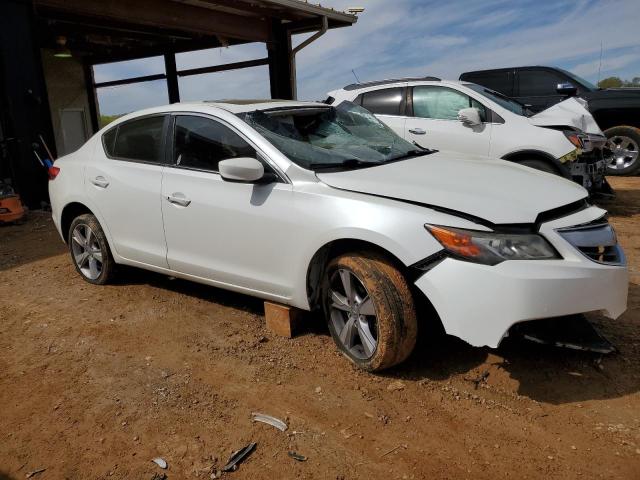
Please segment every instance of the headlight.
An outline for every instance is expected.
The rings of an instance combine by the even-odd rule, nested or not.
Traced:
[[[576,148],[581,149],[583,148],[583,144],[581,136],[577,132],[570,130],[569,130],[562,131],[566,137]]]
[[[539,260],[560,258],[554,248],[542,237],[536,234],[506,234],[490,232],[484,232],[447,227],[428,225],[424,227],[440,242],[447,251],[466,260],[487,265],[495,265],[506,260]]]

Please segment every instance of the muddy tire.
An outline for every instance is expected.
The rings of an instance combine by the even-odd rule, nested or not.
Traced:
[[[97,219],[91,214],[83,214],[74,219],[69,229],[67,240],[72,261],[77,271],[85,281],[93,284],[102,285],[108,283],[113,276],[115,268],[115,262],[112,255],[105,235]]]
[[[322,297],[325,316],[332,336],[337,346],[346,357],[365,371],[380,371],[401,363],[410,355],[415,346],[417,334],[417,321],[414,300],[409,287],[401,272],[384,256],[369,252],[344,254],[332,260],[327,267],[324,276]]]

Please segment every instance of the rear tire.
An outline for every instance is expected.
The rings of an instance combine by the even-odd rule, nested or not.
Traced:
[[[115,262],[113,258],[105,235],[97,219],[91,214],[83,214],[74,219],[68,231],[68,244],[72,261],[77,271],[84,280],[92,284],[102,285],[108,283],[113,276],[115,268]]]
[[[622,175],[630,175],[636,173],[640,167],[640,129],[630,126],[618,126],[607,129],[605,133],[608,139],[605,149],[605,158],[607,161],[607,174],[619,176]]]
[[[401,272],[387,259],[381,255],[371,252],[343,254],[330,262],[324,274],[323,291],[323,305],[330,332],[337,346],[346,357],[359,367],[367,371],[378,371],[389,368],[402,362],[410,355],[414,348],[417,336],[417,320],[414,300],[409,287]]]

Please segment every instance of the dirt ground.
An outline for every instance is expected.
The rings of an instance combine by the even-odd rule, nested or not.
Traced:
[[[141,271],[124,270],[115,285],[102,287],[85,284],[76,273],[47,213],[32,212],[25,225],[0,227],[0,480],[25,478],[48,479],[120,478],[149,480],[165,472],[168,479],[208,478],[225,464],[231,452],[256,441],[256,451],[235,472],[223,474],[225,478],[411,479],[640,478],[640,178],[611,179],[618,197],[606,205],[628,256],[631,274],[629,309],[619,320],[590,317],[619,348],[620,354],[603,357],[508,340],[497,350],[473,348],[451,337],[434,344],[423,340],[408,362],[380,376],[357,371],[338,353],[322,323],[310,320],[306,331],[292,340],[277,337],[266,330],[260,300]],[[250,420],[251,412],[263,412],[285,419],[290,427],[285,433]],[[161,471],[151,460],[158,456],[167,460],[169,468]],[[289,449],[309,457],[304,463],[287,456]],[[475,388],[474,381],[486,371],[489,376]]]

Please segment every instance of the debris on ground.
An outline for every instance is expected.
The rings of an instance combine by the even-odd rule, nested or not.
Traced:
[[[252,422],[260,422],[268,424],[282,431],[286,431],[288,427],[285,422],[275,417],[266,414],[260,413],[252,413]]]
[[[155,472],[151,478],[151,480],[167,480],[168,477],[167,477],[166,473],[159,473]]]
[[[232,453],[226,465],[222,469],[223,472],[235,471],[240,463],[250,455],[255,450],[257,443],[253,442],[243,448]]]
[[[165,469],[168,467],[167,463],[163,458],[157,457],[152,460],[152,462],[156,463],[160,468]]]
[[[475,378],[465,378],[465,380],[473,383],[475,389],[479,389],[478,388],[481,383],[486,383],[487,378],[489,377],[490,373],[487,369],[481,375]]]
[[[387,386],[387,390],[390,391],[397,391],[402,390],[405,388],[405,384],[398,380],[391,383]]]
[[[307,460],[307,457],[297,453],[298,452],[292,451],[288,451],[288,455],[292,458],[300,462],[303,462]]]
[[[409,447],[405,444],[400,444],[402,445],[397,445],[397,446],[387,451],[380,456],[383,457],[395,452],[401,448],[407,449]]]
[[[30,478],[34,477],[34,476],[43,472],[47,469],[45,468],[41,468],[27,473],[25,476],[27,479]]]

